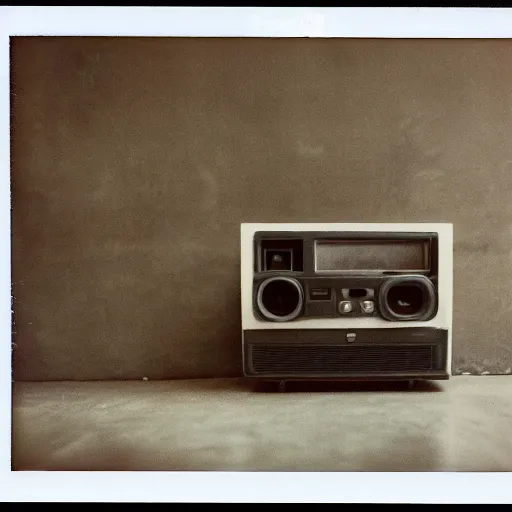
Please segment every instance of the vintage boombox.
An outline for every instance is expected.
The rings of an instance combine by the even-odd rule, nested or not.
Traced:
[[[327,380],[386,380],[447,379],[451,376],[453,233],[452,224],[356,224],[333,223],[267,224],[243,223],[241,227],[241,297],[243,370],[246,377],[279,381],[320,379]]]

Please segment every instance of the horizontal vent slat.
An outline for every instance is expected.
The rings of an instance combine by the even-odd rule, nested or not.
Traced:
[[[433,346],[385,346],[379,345],[357,346],[350,345],[334,346],[317,345],[313,346],[297,345],[279,345],[252,345],[252,366],[255,372],[260,374],[271,373],[284,373],[292,375],[353,372],[358,373],[383,371],[388,372],[421,371],[428,371],[433,369]]]

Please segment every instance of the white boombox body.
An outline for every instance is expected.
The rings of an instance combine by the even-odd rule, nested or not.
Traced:
[[[453,259],[453,226],[445,223],[326,223],[242,223],[241,228],[241,307],[243,370],[245,376],[269,380],[316,379],[407,379],[447,379],[451,376]]]

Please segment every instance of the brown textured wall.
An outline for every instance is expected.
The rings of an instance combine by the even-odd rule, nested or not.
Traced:
[[[454,222],[455,235],[454,371],[508,372],[512,362],[512,40],[395,40],[96,38],[12,38],[12,102],[13,294],[15,299],[14,378],[20,380],[233,376],[240,374],[239,305],[239,224],[243,221],[325,221]]]

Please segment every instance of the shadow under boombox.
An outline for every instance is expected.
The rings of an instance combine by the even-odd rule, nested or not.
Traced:
[[[245,377],[281,381],[296,380],[442,380],[451,377],[453,258],[453,226],[445,223],[403,224],[251,224],[241,224],[241,296],[243,369]]]

